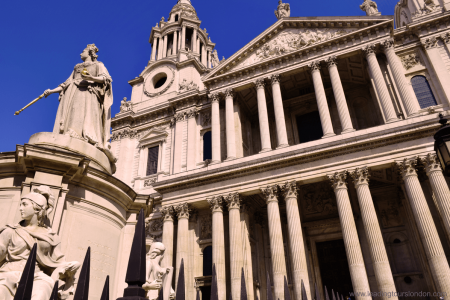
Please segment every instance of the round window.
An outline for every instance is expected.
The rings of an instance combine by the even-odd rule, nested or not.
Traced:
[[[152,97],[160,95],[166,92],[172,85],[174,81],[175,77],[175,73],[173,69],[167,66],[161,66],[146,76],[144,83],[144,92],[147,96]]]
[[[153,85],[155,89],[159,88],[164,85],[167,80],[167,74],[165,73],[160,73],[156,75],[155,75],[152,80],[153,81]]]

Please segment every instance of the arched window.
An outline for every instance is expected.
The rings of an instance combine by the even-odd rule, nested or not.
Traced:
[[[212,140],[211,131],[207,131],[203,136],[203,161],[204,161],[208,159],[212,159]]]
[[[212,274],[212,246],[207,246],[203,251],[203,276],[211,276]]]
[[[178,15],[179,14],[175,15],[175,22],[177,22],[179,18],[178,19]]]
[[[422,109],[430,106],[434,106],[438,104],[437,103],[430,86],[425,76],[417,75],[419,76],[414,76],[411,80],[412,86],[418,100],[419,104]]]

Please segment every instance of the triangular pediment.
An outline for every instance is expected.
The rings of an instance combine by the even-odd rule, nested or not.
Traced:
[[[384,16],[370,17],[358,16],[356,17],[322,17],[300,18],[283,18],[262,33],[216,68],[203,79],[206,81],[218,76],[251,66],[277,59],[281,56],[294,52],[332,42],[348,36],[351,41],[351,36],[358,36],[358,31],[363,31],[386,22],[392,22],[393,16]]]
[[[153,128],[155,129],[152,129],[142,136],[139,140],[140,145],[142,146],[148,144],[149,144],[163,140],[167,138],[168,134],[165,130],[159,129]]]

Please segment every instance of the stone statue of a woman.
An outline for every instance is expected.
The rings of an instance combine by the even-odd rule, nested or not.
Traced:
[[[112,88],[111,84],[112,80],[108,72],[103,63],[97,61],[97,56],[98,48],[93,44],[89,44],[80,55],[83,62],[75,66],[73,72],[66,81],[53,90],[46,90],[44,93],[45,97],[54,93],[60,93],[59,100],[60,101],[53,132],[57,134],[64,134],[87,142],[104,151],[108,151],[109,147],[111,116],[111,108],[113,101]],[[105,152],[109,158],[109,153]]]
[[[17,290],[17,286],[29,255],[34,243],[37,243],[37,251],[35,272],[32,295],[32,300],[49,300],[52,290],[56,280],[61,280],[65,283],[59,285],[61,288],[59,294],[61,299],[65,299],[73,290],[74,274],[80,266],[78,261],[67,262],[64,257],[61,251],[60,239],[48,225],[47,215],[52,211],[54,204],[54,198],[48,186],[41,186],[34,188],[32,192],[22,197],[20,205],[20,213],[23,220],[17,224],[13,225],[7,225],[0,229],[0,299],[7,300],[12,300]]]

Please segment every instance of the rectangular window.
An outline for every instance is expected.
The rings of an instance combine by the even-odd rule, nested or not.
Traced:
[[[147,170],[146,175],[152,175],[157,173],[158,166],[159,146],[157,146],[148,149],[148,153]]]

